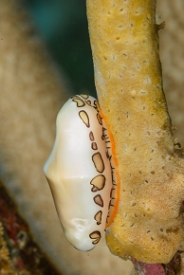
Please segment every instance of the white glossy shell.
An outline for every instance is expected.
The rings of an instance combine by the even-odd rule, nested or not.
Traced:
[[[44,167],[44,172],[49,183],[52,193],[57,211],[63,227],[65,235],[69,242],[75,247],[80,250],[86,251],[92,249],[100,240],[105,229],[110,199],[110,194],[112,186],[112,179],[110,163],[108,157],[106,146],[104,139],[101,118],[98,112],[96,100],[92,97],[82,95],[73,97],[67,101],[58,114],[56,126],[56,140],[52,151]]]

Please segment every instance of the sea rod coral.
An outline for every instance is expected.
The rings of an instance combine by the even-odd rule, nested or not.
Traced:
[[[100,105],[113,134],[116,150],[116,155],[120,177],[120,200],[118,210],[113,223],[108,229],[106,235],[107,244],[112,253],[123,258],[131,256],[142,262],[151,263],[168,263],[179,248],[183,240],[182,205],[184,194],[184,163],[181,151],[176,148],[172,130],[172,125],[168,112],[162,86],[161,69],[158,51],[158,27],[155,22],[155,1],[145,0],[100,0],[87,0],[87,8],[90,36],[94,65],[96,86]]]

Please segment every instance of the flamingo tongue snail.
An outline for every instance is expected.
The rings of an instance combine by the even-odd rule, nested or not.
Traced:
[[[112,152],[114,153],[112,136],[109,132],[107,124],[96,99],[90,96],[84,95],[77,95],[69,99],[63,106],[58,114],[56,124],[56,137],[53,149],[44,167],[44,172],[49,184],[54,200],[57,212],[61,222],[66,237],[71,244],[76,248],[83,251],[91,250],[99,242],[106,227],[111,224],[118,205],[118,178],[117,169],[114,169],[117,164],[115,158],[113,162]]]

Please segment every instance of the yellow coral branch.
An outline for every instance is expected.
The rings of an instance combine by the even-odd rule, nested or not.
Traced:
[[[155,22],[155,1],[145,0],[87,0],[87,9],[91,44],[93,56],[95,73],[95,81],[100,105],[113,135],[116,151],[116,157],[119,164],[118,168],[120,176],[120,203],[114,222],[107,231],[106,239],[111,252],[121,257],[132,256],[138,260],[149,263],[168,263],[178,248],[183,238],[183,229],[181,211],[181,204],[184,193],[183,188],[184,184],[183,165],[183,160],[179,158],[174,149],[170,120],[162,87],[161,70],[158,51],[158,28]]]

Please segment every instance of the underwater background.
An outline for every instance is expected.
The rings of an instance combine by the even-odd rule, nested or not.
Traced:
[[[48,1],[40,0],[24,0],[30,12],[35,25],[38,32],[44,41],[52,57],[70,84],[71,89],[75,94],[82,93],[86,93],[91,95],[95,95],[94,75],[91,51],[89,40],[86,12],[86,1],[82,0],[46,0]]]

